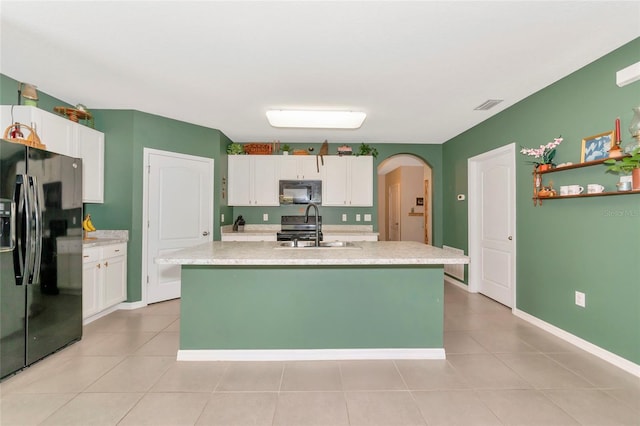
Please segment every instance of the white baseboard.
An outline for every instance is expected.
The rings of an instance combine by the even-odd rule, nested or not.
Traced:
[[[465,291],[469,292],[469,288],[468,285],[467,285],[453,277],[445,274],[444,277],[444,281],[457,287],[460,288]]]
[[[534,316],[515,308],[513,311],[514,315],[578,347],[635,376],[640,377],[640,365],[634,363],[587,341],[566,331],[544,321]]]
[[[115,305],[84,319],[83,320],[83,325],[86,325],[113,312],[119,309],[119,305]]]
[[[369,360],[424,359],[446,359],[445,348],[403,348],[381,349],[322,349],[298,350],[294,349],[274,350],[178,350],[177,361],[296,361],[319,360]]]
[[[132,310],[146,307],[147,303],[140,301],[136,302],[125,302],[121,303],[118,305],[118,309],[125,310]]]

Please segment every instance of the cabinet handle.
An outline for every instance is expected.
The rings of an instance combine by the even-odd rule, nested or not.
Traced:
[[[119,249],[115,249],[115,252],[119,252],[120,250]]]
[[[97,264],[96,266],[99,270],[101,268],[101,264]]]
[[[108,261],[105,262],[105,267],[106,267],[110,266],[108,265]]]

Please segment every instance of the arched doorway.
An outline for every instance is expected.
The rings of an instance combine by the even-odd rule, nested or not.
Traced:
[[[381,162],[377,168],[378,184],[378,230],[381,241],[390,240],[417,241],[432,245],[432,169],[422,158],[409,154],[399,154],[390,157]]]

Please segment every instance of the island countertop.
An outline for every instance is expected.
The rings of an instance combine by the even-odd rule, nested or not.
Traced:
[[[277,242],[244,242],[214,241],[185,249],[158,257],[154,260],[159,264],[208,265],[228,266],[249,265],[422,265],[463,264],[469,263],[469,258],[454,252],[416,242],[400,241],[354,242],[354,247],[346,248],[279,248]]]

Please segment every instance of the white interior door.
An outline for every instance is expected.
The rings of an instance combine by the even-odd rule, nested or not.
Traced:
[[[145,149],[145,163],[148,173],[145,189],[146,209],[145,217],[146,229],[146,259],[143,260],[146,266],[146,302],[151,303],[180,297],[180,277],[181,269],[179,265],[159,265],[154,262],[155,257],[212,240],[213,222],[213,159],[205,158],[149,149]]]
[[[393,184],[389,186],[388,202],[389,208],[389,224],[388,241],[400,241],[400,184]]]
[[[469,209],[471,270],[470,277],[470,290],[479,292],[509,307],[514,307],[515,291],[515,156],[514,145],[509,145],[470,160],[469,176],[470,200]]]

